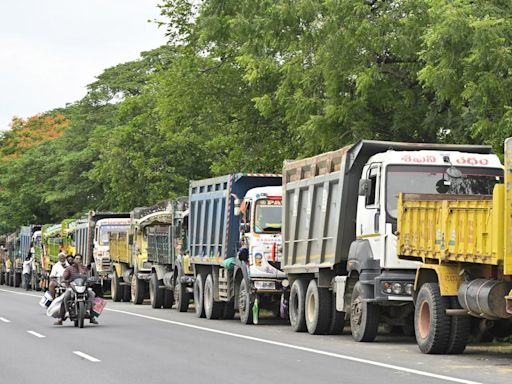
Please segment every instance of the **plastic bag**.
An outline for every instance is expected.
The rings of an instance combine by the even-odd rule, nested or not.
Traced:
[[[53,300],[53,299],[50,293],[48,292],[49,291],[45,292],[39,303],[39,305],[45,309],[47,309],[51,304]]]
[[[236,259],[233,257],[226,259],[225,260],[221,262],[221,266],[228,270],[233,270],[236,262]]]
[[[106,300],[103,299],[99,297],[96,297],[94,300],[92,307],[92,315],[96,317],[99,317],[103,310],[106,305]]]
[[[55,299],[50,305],[47,310],[47,316],[51,317],[58,318],[60,314],[61,304],[64,298],[64,294]]]

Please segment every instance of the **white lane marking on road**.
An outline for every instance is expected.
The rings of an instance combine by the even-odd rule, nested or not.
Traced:
[[[413,374],[437,379],[452,382],[464,384],[481,384],[483,383],[433,373],[409,368],[380,362],[341,354],[334,353],[296,345],[280,342],[224,331],[204,327],[155,317],[119,310],[109,308],[105,308],[106,311],[115,312],[166,323],[186,327],[233,337],[282,347],[292,349],[308,352],[340,359],[366,364]]]
[[[79,351],[73,351],[73,353],[79,356],[92,362],[99,362],[102,361],[96,358]]]
[[[29,296],[34,297],[41,298],[41,295],[38,295],[26,293],[20,292],[4,289],[0,289],[0,291],[16,294],[21,295]]]
[[[4,322],[5,323],[10,323],[11,321],[5,318],[1,317],[0,316],[0,321]]]
[[[27,333],[28,333],[39,338],[44,338],[47,337],[34,331],[27,331]]]

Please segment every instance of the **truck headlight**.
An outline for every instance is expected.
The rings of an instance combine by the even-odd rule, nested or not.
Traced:
[[[285,288],[289,287],[289,280],[287,279],[283,279],[281,282],[282,287]]]
[[[407,295],[412,295],[414,286],[412,283],[407,283],[404,290]]]
[[[254,285],[255,289],[260,290],[275,290],[275,282],[273,281],[254,281]]]
[[[403,293],[403,288],[402,284],[398,282],[394,282],[391,286],[392,291],[393,293],[398,295]]]

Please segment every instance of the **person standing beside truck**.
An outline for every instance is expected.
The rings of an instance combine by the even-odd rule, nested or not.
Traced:
[[[32,261],[33,263],[32,255],[29,253],[26,257],[24,262],[23,263],[23,267],[22,271],[24,279],[24,287],[27,292],[30,288],[30,281],[32,270]]]

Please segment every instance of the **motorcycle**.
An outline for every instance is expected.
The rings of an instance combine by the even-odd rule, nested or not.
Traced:
[[[86,279],[82,278],[78,278],[70,283],[71,297],[68,303],[67,311],[69,314],[69,319],[74,322],[75,327],[84,328],[85,319],[91,318],[92,314],[88,307],[89,299],[89,290],[92,285],[97,283],[95,278]]]

